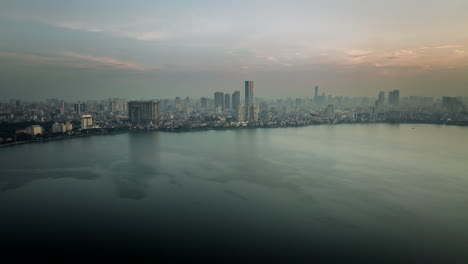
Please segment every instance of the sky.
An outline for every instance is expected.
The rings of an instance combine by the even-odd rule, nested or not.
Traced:
[[[321,93],[348,96],[376,96],[379,91],[400,90],[402,96],[416,95],[431,96],[468,96],[468,0],[391,0],[290,0],[286,1],[242,0],[231,1],[211,0],[178,1],[138,0],[14,0],[8,1],[0,0],[0,81],[1,99],[16,98],[27,100],[51,98],[72,99],[86,99],[120,97],[135,99],[167,98],[177,96],[211,96],[214,91],[232,92],[236,90],[243,91],[244,80],[255,80],[256,96],[304,97],[313,95],[313,87],[318,84]]]

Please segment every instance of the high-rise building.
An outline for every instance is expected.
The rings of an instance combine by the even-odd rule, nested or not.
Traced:
[[[159,120],[159,102],[152,100],[154,101],[132,101],[128,102],[129,121],[133,124],[140,124],[145,123],[154,122]]]
[[[249,106],[249,117],[248,119],[250,123],[254,123],[258,122],[259,118],[259,105],[257,104],[253,104]]]
[[[207,109],[207,101],[208,101],[206,97],[202,97],[201,100],[201,108],[206,109]]]
[[[235,91],[232,95],[232,109],[237,110],[237,106],[241,103],[240,98],[240,91]]]
[[[379,105],[384,105],[385,103],[385,92],[381,91],[383,92],[379,92],[378,99]]]
[[[227,94],[224,94],[225,99],[224,106],[225,109],[231,109],[231,97],[229,93],[225,93]]]
[[[455,97],[445,97],[445,95],[442,99],[442,105],[445,111],[449,113],[457,113],[463,111],[464,105],[462,101]]]
[[[215,92],[214,95],[214,106],[216,110],[218,108],[216,107],[221,107],[221,110],[224,110],[224,93],[222,92]]]
[[[254,104],[254,82],[252,81],[245,81],[245,105],[247,106],[253,104]]]
[[[398,106],[400,101],[400,94],[399,90],[395,90],[390,92],[389,93],[389,105]]]
[[[241,104],[238,104],[237,109],[237,118],[239,122],[244,122],[245,120],[245,105]]]
[[[93,126],[92,117],[91,115],[82,115],[81,122],[81,129],[83,130],[91,128]]]
[[[318,86],[315,86],[315,97],[318,97]]]

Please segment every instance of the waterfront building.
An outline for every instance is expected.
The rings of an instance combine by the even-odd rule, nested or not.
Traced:
[[[218,107],[220,107],[222,112],[223,109],[224,111],[224,93],[222,92],[215,92],[214,94],[214,98],[215,110]]]
[[[224,94],[225,101],[224,102],[224,108],[227,109],[231,109],[231,95],[229,93],[225,93],[227,94]]]
[[[129,119],[132,124],[140,124],[144,123],[155,122],[159,120],[159,102],[153,100],[151,101],[134,101],[128,102]]]
[[[252,104],[254,104],[254,82],[252,81],[245,81],[245,105],[248,106]]]
[[[40,135],[38,134],[43,134],[43,127],[39,125],[33,125],[27,128],[27,133],[33,136]]]
[[[245,120],[245,108],[244,104],[238,104],[237,109],[237,118],[239,122],[244,122]]]
[[[92,128],[93,124],[92,117],[91,115],[82,115],[81,122],[81,129],[83,130],[87,129]]]
[[[249,123],[254,123],[258,122],[259,118],[259,105],[257,104],[253,104],[249,106],[249,110],[248,119]]]
[[[399,90],[396,90],[389,92],[389,105],[396,106],[398,106],[400,101],[400,94]]]
[[[241,103],[240,96],[240,91],[235,91],[232,95],[232,106],[231,104],[232,109],[237,110],[238,105]]]

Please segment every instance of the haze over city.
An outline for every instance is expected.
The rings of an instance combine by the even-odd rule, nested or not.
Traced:
[[[318,85],[328,94],[348,96],[374,96],[380,91],[401,90],[403,95],[444,96],[468,96],[468,32],[467,1],[401,1],[237,1],[230,3],[223,1],[72,1],[44,0],[40,1],[1,1],[0,6],[0,82],[3,100],[10,98],[33,100],[54,97],[72,100],[117,97],[133,99],[184,96],[209,96],[215,91],[227,92],[242,89],[242,80],[255,80],[257,96],[313,96],[313,86]]]

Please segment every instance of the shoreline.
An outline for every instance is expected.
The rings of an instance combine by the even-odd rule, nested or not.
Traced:
[[[388,124],[399,125],[403,124],[416,125],[437,125],[465,127],[468,125],[450,124],[441,123],[415,122],[377,122],[367,123],[361,122],[363,123],[339,123],[335,124],[325,123],[318,123],[305,125],[289,126],[259,126],[231,127],[211,127],[192,129],[175,130],[147,129],[132,130],[120,131],[112,131],[104,132],[102,131],[94,133],[75,135],[62,137],[25,141],[21,141],[5,144],[0,145],[0,148],[7,147],[11,147],[21,145],[36,143],[45,143],[45,142],[62,140],[85,137],[94,136],[113,135],[127,133],[150,132],[177,133],[204,132],[202,131],[231,130],[256,129],[264,129],[287,128],[297,128],[314,126],[333,125],[350,125],[363,124],[367,125],[372,124]]]

